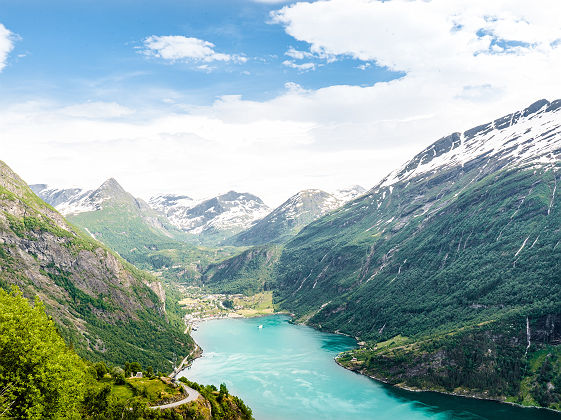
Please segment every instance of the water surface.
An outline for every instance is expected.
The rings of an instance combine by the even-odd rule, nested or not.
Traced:
[[[337,353],[355,347],[356,343],[352,338],[319,332],[309,327],[290,324],[287,316],[275,315],[262,318],[214,320],[202,323],[192,335],[204,351],[203,357],[195,361],[192,367],[179,375],[200,383],[218,385],[223,381],[232,393],[241,397],[252,409],[256,420],[300,420],[331,419],[346,420],[365,419],[388,420],[444,419],[506,419],[510,420],[559,419],[557,414],[543,410],[523,409],[499,403],[447,396],[435,393],[414,393],[393,388],[347,370],[337,365],[333,359]]]

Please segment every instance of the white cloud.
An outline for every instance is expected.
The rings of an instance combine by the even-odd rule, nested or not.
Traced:
[[[9,53],[13,50],[14,46],[14,41],[17,37],[2,24],[0,22],[0,72],[5,67]]]
[[[310,59],[323,60],[329,63],[336,61],[337,57],[333,54],[331,54],[325,51],[320,49],[315,51],[307,51],[297,50],[291,46],[285,53],[285,55],[297,60]]]
[[[162,190],[202,197],[232,188],[256,193],[272,205],[278,204],[297,190],[310,187],[329,189],[357,183],[369,187],[426,145],[451,132],[464,130],[524,107],[542,97],[551,100],[561,98],[561,53],[560,2],[556,0],[502,0],[465,2],[457,0],[408,1],[326,0],[312,3],[298,3],[275,13],[274,17],[295,40],[310,43],[310,54],[357,58],[367,63],[377,63],[405,73],[397,80],[363,86],[328,86],[317,90],[305,89],[290,81],[281,95],[266,101],[247,100],[238,95],[224,96],[211,105],[199,107],[184,103],[185,113],[162,115],[143,110],[116,118],[97,119],[86,113],[69,115],[53,104],[25,104],[6,107],[0,115],[3,159],[30,182],[44,182],[64,185],[69,173],[73,174],[73,183],[90,186],[101,183],[105,177],[114,176],[135,194],[141,195]],[[171,61],[187,59],[172,49],[164,53]],[[213,64],[204,52],[196,60],[198,65]],[[178,104],[182,95],[164,94]]]
[[[523,0],[496,0],[492,2],[484,0],[474,0],[467,3],[460,0],[442,0],[424,1],[396,0],[384,2],[368,0],[328,0],[312,3],[297,3],[272,13],[272,21],[285,25],[287,33],[298,40],[310,43],[311,53],[349,56],[366,61],[374,61],[393,70],[406,71],[433,70],[438,67],[457,68],[469,63],[491,65],[502,60],[488,57],[494,41],[519,41],[530,46],[510,48],[515,55],[526,55],[535,52],[544,55],[552,55],[554,48],[550,45],[561,37],[558,17],[561,12],[561,3],[556,0],[539,0],[531,5]]]
[[[399,79],[366,87],[348,86],[334,86],[298,95],[285,95],[260,106],[248,103],[235,104],[236,110],[216,104],[226,115],[243,113],[243,107],[279,113],[288,119],[301,118],[323,122],[318,143],[348,147],[370,143],[390,147],[394,143],[418,142],[420,147],[451,130],[460,130],[524,106],[542,97],[552,99],[561,97],[561,79],[558,72],[561,67],[561,26],[557,17],[561,14],[561,3],[557,0],[538,0],[531,3],[521,0],[473,0],[468,3],[461,0],[394,0],[385,2],[369,0],[326,0],[287,6],[272,14],[272,20],[284,26],[287,33],[299,41],[309,43],[311,53],[353,58],[381,65],[406,74]],[[431,116],[411,124],[410,118],[417,115]]]
[[[289,49],[284,54],[292,58],[300,60],[308,58],[313,58],[314,54],[311,53],[306,51],[297,50],[293,47],[289,47]]]
[[[213,62],[217,61],[226,62],[234,62],[243,63],[247,61],[246,57],[239,55],[234,55],[216,52],[214,49],[215,45],[210,42],[196,38],[175,35],[171,36],[158,36],[154,35],[146,38],[143,42],[145,48],[140,51],[147,55],[156,57],[173,62],[178,61]]]
[[[239,123],[223,121],[210,115],[169,114],[163,115],[152,114],[152,118],[134,114],[125,119],[93,118],[99,113],[82,112],[87,106],[60,107],[49,103],[27,103],[5,107],[0,116],[2,159],[30,183],[44,182],[57,186],[77,185],[90,188],[100,184],[106,178],[114,176],[134,194],[145,196],[158,192],[183,192],[196,197],[204,197],[231,189],[257,193],[272,204],[277,204],[298,190],[301,183],[312,186],[311,176],[306,180],[299,179],[299,167],[306,167],[310,173],[317,173],[319,161],[297,151],[314,141],[309,132],[313,127],[313,123],[283,121],[273,117]]]
[[[310,62],[302,63],[297,63],[291,60],[284,60],[282,64],[287,67],[288,67],[302,71],[306,71],[315,70],[316,68],[316,64]]]

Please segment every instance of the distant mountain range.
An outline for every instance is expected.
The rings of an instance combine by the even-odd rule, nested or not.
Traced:
[[[149,202],[152,207],[166,215],[170,222],[178,228],[191,234],[220,241],[249,227],[256,221],[264,217],[270,212],[270,208],[257,196],[247,193],[230,192],[199,202],[192,200],[186,196],[168,195],[162,195],[151,198]]]
[[[300,229],[329,212],[338,208],[346,202],[365,192],[361,186],[355,186],[349,189],[340,191],[338,195],[333,195],[321,190],[307,190],[301,191],[290,198],[262,219],[256,222],[248,229],[231,238],[228,243],[241,246],[266,244],[267,243],[280,243],[285,242],[298,233]]]
[[[119,253],[123,258],[141,268],[162,273],[167,278],[182,281],[196,280],[204,267],[235,252],[222,249],[208,249],[199,245],[199,239],[174,226],[165,215],[153,209],[144,201],[133,196],[124,190],[116,180],[111,178],[95,190],[89,191],[74,189],[58,190],[49,188],[41,184],[30,186],[41,198],[67,214],[68,220]]]
[[[154,196],[147,203],[125,191],[114,178],[106,180],[97,190],[85,190],[77,188],[65,189],[51,188],[45,184],[35,184],[30,186],[35,193],[62,213],[95,236],[94,230],[103,226],[90,222],[92,215],[117,206],[122,209],[128,208],[128,215],[142,219],[143,228],[155,231],[158,235],[162,235],[182,241],[195,242],[214,245],[222,242],[239,245],[252,245],[271,242],[281,242],[292,236],[302,227],[366,191],[361,186],[355,186],[337,191],[331,194],[318,190],[309,190],[301,191],[273,211],[258,197],[251,194],[232,191],[208,199],[197,201],[186,195],[166,194]],[[110,240],[110,245],[121,251],[122,247]],[[104,229],[97,229],[97,234],[102,235]],[[241,237],[234,239],[229,238],[241,233]],[[113,222],[107,219],[108,224]]]

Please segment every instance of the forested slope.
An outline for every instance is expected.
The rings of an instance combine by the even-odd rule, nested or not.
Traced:
[[[96,241],[72,227],[61,215],[35,195],[21,179],[4,163],[0,161],[0,287],[7,289],[16,284],[27,298],[37,296],[44,302],[47,313],[53,317],[66,341],[72,344],[79,354],[89,359],[122,363],[128,360],[134,360],[161,370],[167,370],[174,353],[187,355],[192,345],[191,337],[183,334],[181,326],[171,324],[166,316],[164,307],[165,295],[158,280],[127,263]]]

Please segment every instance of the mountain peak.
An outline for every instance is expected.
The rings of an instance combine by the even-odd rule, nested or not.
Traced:
[[[125,192],[125,191],[121,185],[119,184],[115,178],[112,177],[108,179],[97,189],[99,190],[112,191],[121,192]]]
[[[127,192],[116,180],[115,178],[110,178],[104,182],[97,190],[93,192],[92,196],[98,197],[101,202],[107,200],[114,200],[116,199],[120,201],[135,201],[134,197]]]

